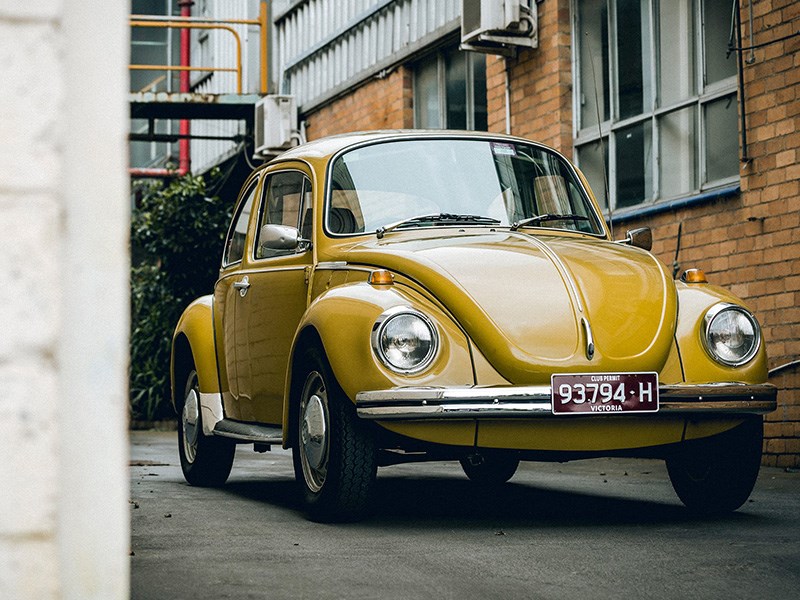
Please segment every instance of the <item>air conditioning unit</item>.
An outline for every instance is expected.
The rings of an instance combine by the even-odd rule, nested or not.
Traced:
[[[255,106],[255,156],[259,158],[270,158],[293,146],[297,139],[298,121],[296,105],[294,96],[282,95],[269,95],[260,99]]]
[[[461,49],[493,54],[512,55],[516,47],[538,48],[538,12],[535,0],[461,0],[462,15],[461,32]]]

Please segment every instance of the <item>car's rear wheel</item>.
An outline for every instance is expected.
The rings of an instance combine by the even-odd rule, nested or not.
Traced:
[[[353,404],[339,387],[325,358],[317,349],[308,350],[302,362],[305,366],[296,419],[296,442],[293,447],[294,469],[306,509],[311,519],[324,522],[354,520],[362,517],[369,506],[377,472],[377,459],[373,432],[368,423],[359,420]]]
[[[497,485],[505,483],[513,477],[521,461],[515,456],[501,453],[488,453],[486,454],[472,455],[461,459],[460,463],[467,477],[473,482],[486,485]]]
[[[236,445],[229,439],[203,435],[202,418],[200,407],[198,379],[196,370],[192,367],[187,375],[183,400],[179,406],[178,440],[180,460],[183,473],[187,482],[196,486],[211,487],[223,485],[231,472]]]
[[[742,506],[752,491],[758,475],[762,453],[763,423],[761,417],[750,418],[729,432],[709,438],[686,443],[686,447],[676,454],[666,459],[666,465],[674,490],[685,506],[694,512],[709,515],[732,512]]]

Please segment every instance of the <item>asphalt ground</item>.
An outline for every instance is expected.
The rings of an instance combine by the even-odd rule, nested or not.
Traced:
[[[467,480],[457,463],[427,463],[380,468],[374,514],[360,523],[327,525],[307,521],[296,500],[290,452],[278,450],[259,455],[249,446],[239,446],[230,481],[220,489],[192,488],[181,475],[175,432],[131,432],[131,596],[133,600],[349,598],[359,599],[666,598],[794,598],[800,593],[800,473],[764,467],[750,500],[737,512],[722,518],[695,518],[686,512],[672,490],[661,460],[597,459],[567,463],[523,463],[511,482],[487,493]]]

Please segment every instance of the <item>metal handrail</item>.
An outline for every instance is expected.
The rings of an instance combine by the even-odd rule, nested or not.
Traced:
[[[130,70],[190,71],[221,72],[236,72],[236,94],[242,94],[242,45],[239,33],[231,25],[257,25],[260,29],[260,94],[266,94],[268,90],[268,71],[267,52],[268,30],[267,7],[265,1],[260,3],[259,17],[255,19],[232,19],[220,20],[197,17],[177,17],[146,15],[131,15],[130,27],[148,27],[186,29],[216,29],[230,32],[234,37],[236,45],[236,67],[201,67],[166,65],[154,65],[132,64],[128,66]]]

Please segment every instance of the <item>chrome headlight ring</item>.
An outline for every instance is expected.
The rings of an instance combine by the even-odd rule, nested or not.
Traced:
[[[728,303],[718,303],[710,308],[706,313],[704,319],[703,342],[706,350],[712,358],[723,365],[735,367],[741,366],[752,360],[759,350],[761,345],[761,332],[759,324],[752,313],[740,306]]]
[[[374,323],[371,334],[371,340],[373,351],[383,365],[395,373],[404,374],[417,374],[431,365],[439,350],[439,333],[433,321],[420,311],[409,307],[399,306],[390,309],[381,314]]]

